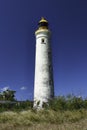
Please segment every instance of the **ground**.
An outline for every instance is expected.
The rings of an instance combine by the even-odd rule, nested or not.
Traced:
[[[7,111],[9,112],[1,112],[0,115],[0,130],[87,130],[87,110],[82,109],[82,110],[65,111],[59,111],[47,110],[35,111],[30,110],[17,112]]]

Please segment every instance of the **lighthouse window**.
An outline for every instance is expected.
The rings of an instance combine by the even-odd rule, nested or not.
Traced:
[[[41,40],[41,44],[47,44],[44,42],[45,40],[43,37]]]
[[[42,39],[42,43],[44,43],[44,39]]]

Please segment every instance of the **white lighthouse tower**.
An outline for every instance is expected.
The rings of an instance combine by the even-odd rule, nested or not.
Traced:
[[[39,21],[38,26],[39,26],[35,33],[36,39],[36,50],[35,67],[35,74],[34,91],[34,107],[36,107],[37,109],[37,107],[41,108],[43,107],[43,103],[47,103],[49,99],[53,98],[54,96],[54,88],[53,75],[52,60],[51,45],[51,41],[50,39],[51,33],[48,27],[48,21],[45,19],[43,18]]]

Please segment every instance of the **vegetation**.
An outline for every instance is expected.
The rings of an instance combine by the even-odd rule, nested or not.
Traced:
[[[11,90],[7,89],[7,90],[0,93],[0,100],[4,101],[2,100],[9,101],[7,100],[11,101],[15,101],[15,95],[16,91]]]
[[[2,112],[0,115],[0,130],[86,130],[87,126],[87,110],[81,110],[65,111],[61,111],[45,110],[36,111],[30,110],[26,110],[28,111],[12,112],[13,111],[6,112]]]
[[[84,101],[82,97],[78,97],[73,95],[67,95],[66,97],[64,96],[59,96],[54,98],[54,99],[48,101],[50,102],[46,103],[43,103],[43,107],[44,109],[48,109],[56,111],[62,110],[60,111],[72,110],[87,109],[87,101],[85,98]],[[16,91],[11,90],[7,89],[7,90],[2,92],[1,94],[0,92],[0,111],[6,110],[5,111],[10,109],[11,110],[26,110],[33,109],[33,102],[28,100],[24,101],[18,101],[15,99],[15,95]],[[37,105],[39,105],[40,102],[39,101]]]
[[[83,109],[87,109],[87,99],[82,100],[84,99],[81,97],[77,97],[73,95],[69,95],[65,97],[63,96],[55,97],[55,98],[49,101],[49,105],[48,108],[49,108],[56,111],[61,110],[76,110]]]
[[[35,130],[87,130],[87,101],[85,98],[83,101],[82,97],[77,97],[73,95],[69,95],[65,97],[64,96],[60,96],[56,97],[48,102],[48,104],[44,103],[43,105],[44,109],[38,111],[34,109],[33,108],[33,102],[28,100],[24,101],[18,101],[14,100],[15,98],[15,92],[12,92],[11,94],[10,90],[8,95],[10,96],[4,96],[7,98],[5,100],[8,101],[12,101],[10,102],[0,103],[0,130],[32,130],[30,129]],[[8,92],[4,92],[3,95],[6,95],[7,93]],[[6,97],[10,97],[8,98]],[[12,95],[14,96],[11,96]]]

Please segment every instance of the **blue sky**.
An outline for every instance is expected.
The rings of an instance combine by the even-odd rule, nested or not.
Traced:
[[[34,33],[37,28],[38,21],[39,21],[42,16],[46,18],[48,20],[50,29],[52,32],[52,45],[53,61],[54,75],[55,95],[65,95],[73,93],[74,94],[78,96],[81,95],[79,96],[87,97],[87,1],[85,0],[71,0],[73,1],[67,0],[36,0],[38,1],[32,0],[0,0],[0,90],[2,91],[6,89],[7,88],[14,90],[16,90],[16,98],[19,100],[33,99],[34,77],[35,52],[35,37]]]

